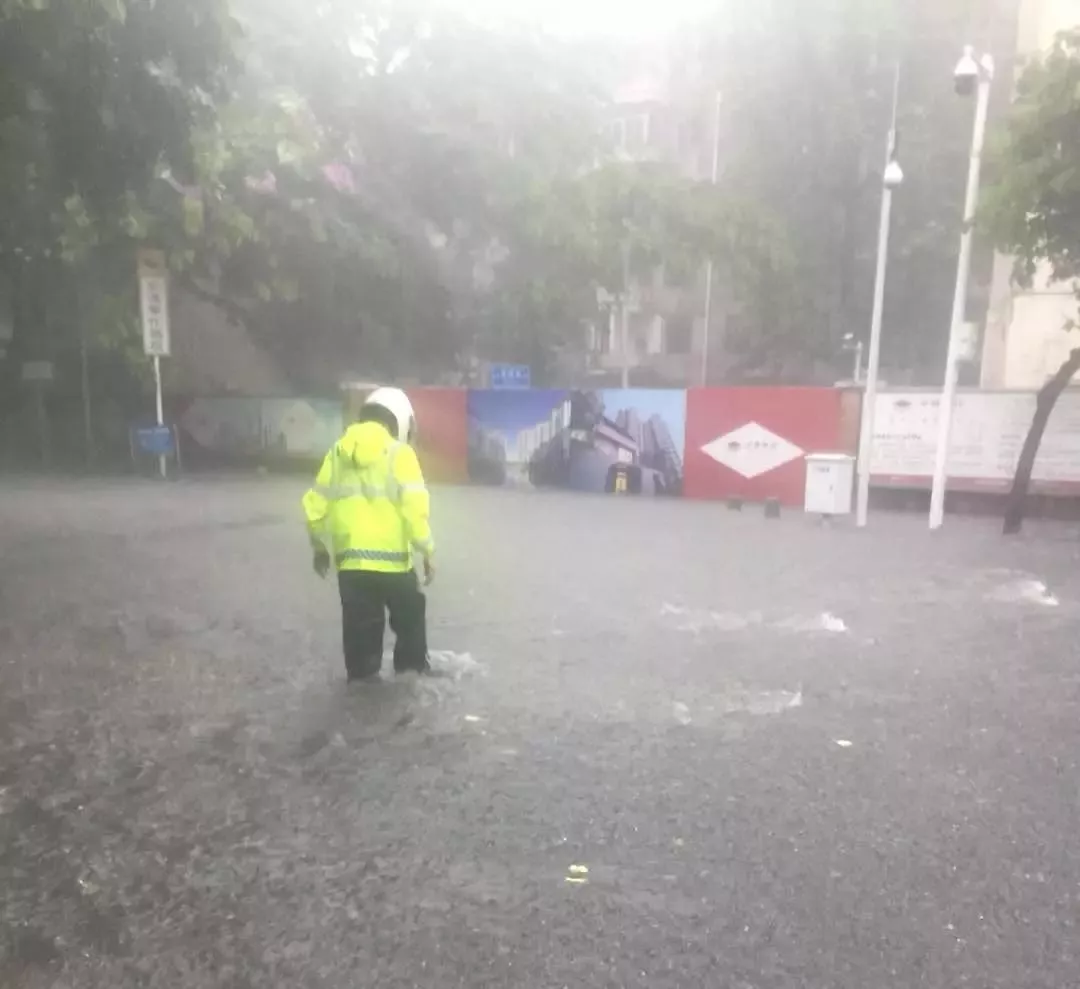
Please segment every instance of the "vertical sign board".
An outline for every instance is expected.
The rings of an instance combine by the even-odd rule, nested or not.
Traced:
[[[145,353],[152,359],[154,372],[156,397],[156,418],[158,427],[164,425],[162,382],[160,359],[170,355],[170,333],[168,303],[168,281],[165,255],[162,251],[144,248],[139,250],[137,263],[144,348]],[[159,467],[162,478],[167,476],[167,463],[165,455],[159,458]]]
[[[168,279],[164,253],[157,250],[141,249],[138,256],[138,270],[144,349],[147,356],[159,358],[170,356],[170,332],[168,302]]]

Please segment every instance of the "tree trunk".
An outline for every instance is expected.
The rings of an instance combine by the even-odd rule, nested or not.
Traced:
[[[1003,534],[1010,535],[1019,533],[1022,527],[1031,477],[1039,449],[1047,424],[1058,399],[1080,368],[1080,348],[1076,348],[1053,376],[1043,386],[1038,393],[1035,414],[1019,458],[1011,490],[1006,503],[1003,526]]]

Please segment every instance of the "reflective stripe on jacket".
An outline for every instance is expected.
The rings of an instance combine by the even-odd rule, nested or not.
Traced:
[[[402,572],[412,569],[414,552],[427,556],[435,551],[429,518],[430,499],[416,453],[409,445],[396,441],[380,423],[367,422],[353,425],[326,455],[313,487],[302,500],[312,544],[327,548],[339,569]]]

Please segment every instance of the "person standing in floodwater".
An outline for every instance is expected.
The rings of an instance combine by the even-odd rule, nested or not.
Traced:
[[[386,614],[395,635],[394,672],[432,673],[427,651],[426,602],[414,564],[415,555],[421,557],[425,587],[435,578],[434,542],[430,521],[430,497],[415,450],[416,418],[409,398],[401,389],[379,388],[367,398],[355,422],[327,454],[314,484],[302,501],[314,555],[313,568],[322,579],[336,566],[342,610],[343,644],[348,681],[377,680],[381,670]]]

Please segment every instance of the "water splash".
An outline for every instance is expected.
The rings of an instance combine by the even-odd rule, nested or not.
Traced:
[[[823,612],[819,619],[821,630],[832,633],[845,633],[850,631],[843,620],[829,612]]]
[[[478,674],[483,672],[483,666],[467,652],[459,653],[446,650],[438,650],[429,652],[429,657],[432,668],[443,676],[457,681],[464,677]]]
[[[1024,603],[1033,604],[1043,607],[1057,607],[1061,604],[1059,598],[1050,592],[1047,586],[1043,581],[1031,577],[1012,581],[995,589],[989,596],[991,600],[1007,603]]]
[[[660,610],[660,615],[674,619],[677,631],[699,634],[704,631],[715,631],[725,633],[741,632],[753,628],[767,628],[787,632],[845,634],[851,631],[844,620],[831,612],[824,612],[814,617],[796,616],[780,619],[767,619],[760,611],[736,612],[726,612],[707,610],[693,610],[665,603]]]
[[[746,695],[741,702],[730,707],[728,713],[744,712],[753,715],[763,716],[768,715],[774,715],[803,706],[803,692],[801,688],[795,692],[787,691],[768,691]]]

